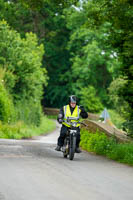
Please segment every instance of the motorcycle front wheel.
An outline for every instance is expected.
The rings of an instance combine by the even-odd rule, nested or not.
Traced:
[[[74,159],[74,155],[76,146],[76,137],[73,137],[73,141],[72,139],[71,143],[72,141],[72,145],[70,145],[69,154],[69,159],[72,160]]]
[[[73,160],[74,156],[75,151],[74,153],[73,148],[70,148],[69,155],[69,159],[72,160]]]

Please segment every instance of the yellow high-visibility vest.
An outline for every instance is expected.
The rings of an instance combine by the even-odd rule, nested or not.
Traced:
[[[63,107],[64,113],[64,121],[66,122],[61,123],[68,127],[70,127],[69,123],[66,121],[68,117],[79,118],[80,117],[80,113],[81,111],[79,107],[80,106],[75,105],[77,106],[75,107],[73,113],[71,114],[70,106],[68,105],[67,105]],[[70,120],[73,122],[79,122],[79,120]],[[78,123],[76,127],[79,127],[80,126],[80,122],[79,125]]]

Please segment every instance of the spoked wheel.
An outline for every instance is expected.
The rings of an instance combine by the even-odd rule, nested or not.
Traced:
[[[74,156],[74,152],[75,153],[73,149],[74,148],[70,148],[69,157],[70,160],[73,160]]]
[[[72,144],[69,150],[69,159],[72,160],[73,160],[76,146],[76,138],[74,136],[73,139]]]

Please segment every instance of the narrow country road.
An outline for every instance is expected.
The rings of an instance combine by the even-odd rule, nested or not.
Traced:
[[[133,168],[128,166],[117,163],[100,156],[98,156],[84,152],[80,154],[76,154],[74,160],[72,161],[63,158],[62,153],[54,151],[56,144],[57,138],[59,134],[59,125],[57,125],[57,130],[48,135],[35,138],[31,140],[23,140],[19,141],[13,140],[0,139],[0,200],[133,200]]]

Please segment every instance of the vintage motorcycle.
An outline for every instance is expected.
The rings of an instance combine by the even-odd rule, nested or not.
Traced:
[[[61,150],[63,153],[64,158],[67,158],[69,155],[69,159],[72,160],[74,159],[75,149],[76,151],[76,146],[77,130],[77,123],[79,124],[79,123],[84,125],[87,126],[87,125],[82,122],[73,122],[72,120],[78,120],[78,118],[69,118],[71,117],[67,118],[67,123],[69,123],[70,127],[67,132],[66,135],[64,142],[64,144]]]

